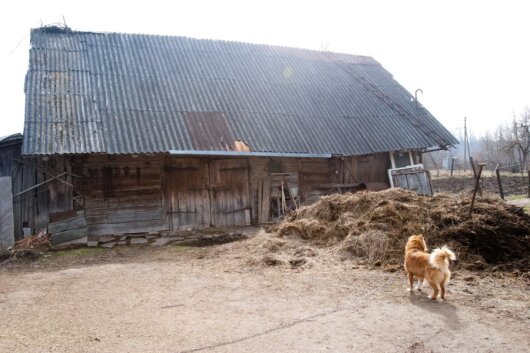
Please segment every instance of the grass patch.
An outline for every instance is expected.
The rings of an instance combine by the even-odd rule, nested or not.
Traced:
[[[510,194],[512,195],[505,195],[505,201],[509,201],[520,200],[527,198],[527,196],[525,195],[516,195]]]

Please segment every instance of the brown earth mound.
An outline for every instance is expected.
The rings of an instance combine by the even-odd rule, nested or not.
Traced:
[[[459,264],[467,267],[472,266],[494,265],[504,268],[519,268],[526,271],[530,268],[530,218],[522,209],[507,204],[497,197],[485,196],[476,200],[472,217],[468,218],[470,203],[470,195],[461,195],[437,194],[433,197],[423,196],[401,189],[391,189],[379,192],[361,192],[354,194],[323,196],[318,202],[295,211],[277,227],[277,235],[282,236],[296,235],[317,245],[334,247],[365,259],[371,264],[382,265],[400,264],[403,259],[404,246],[409,235],[423,233],[430,249],[446,244],[457,252]]]

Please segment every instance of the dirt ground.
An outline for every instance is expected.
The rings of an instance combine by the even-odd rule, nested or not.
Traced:
[[[521,278],[502,273],[456,272],[450,285],[447,302],[427,299],[430,289],[414,293],[407,293],[405,279],[401,270],[392,273],[367,269],[352,260],[328,256],[325,247],[306,250],[310,260],[303,264],[268,266],[263,261],[259,237],[228,244],[205,247],[167,247],[124,246],[111,249],[81,249],[43,255],[37,260],[18,260],[0,265],[0,352],[334,352],[528,352],[530,323],[529,286]]]
[[[474,188],[474,180],[471,173],[467,175],[456,175],[452,177],[446,175],[432,178],[432,187],[434,192],[448,192],[452,193],[461,192],[471,192]],[[507,175],[501,175],[501,179],[504,195],[522,195],[526,194],[528,183],[528,178],[515,174],[511,174]],[[497,179],[491,172],[486,172],[481,177],[481,185],[484,191],[491,194],[499,195],[499,191]]]

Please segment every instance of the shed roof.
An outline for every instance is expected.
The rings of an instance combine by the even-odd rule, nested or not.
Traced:
[[[233,141],[240,140],[255,152],[317,153],[358,155],[406,149],[413,149],[452,145],[458,142],[425,108],[416,106],[411,95],[373,58],[368,57],[274,46],[180,37],[133,34],[78,32],[67,29],[45,27],[32,30],[29,68],[25,83],[26,103],[23,154],[34,155],[93,153],[154,153],[171,151],[232,150],[240,146]]]
[[[11,143],[21,143],[22,141],[22,134],[18,133],[8,135],[0,137],[0,144]]]

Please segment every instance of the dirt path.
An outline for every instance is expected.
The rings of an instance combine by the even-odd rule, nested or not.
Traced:
[[[433,302],[423,293],[407,294],[402,272],[388,273],[360,268],[351,262],[327,261],[296,269],[249,265],[248,257],[240,252],[246,245],[242,242],[206,248],[169,247],[158,249],[124,247],[120,249],[59,254],[34,262],[0,268],[0,352],[347,352],[528,352],[530,315],[528,285],[511,277],[487,276],[469,272],[457,273],[449,287],[448,302]]]

